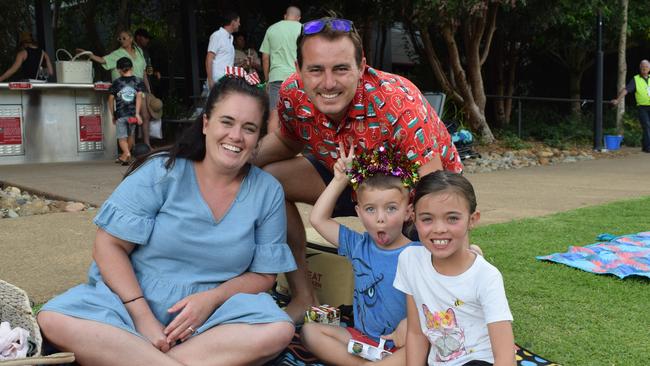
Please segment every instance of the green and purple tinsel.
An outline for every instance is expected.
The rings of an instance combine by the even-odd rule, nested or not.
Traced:
[[[400,152],[381,146],[368,153],[363,153],[354,158],[351,168],[347,169],[346,173],[354,190],[356,190],[363,180],[371,176],[378,175],[387,175],[399,177],[406,188],[412,189],[420,178],[417,171],[420,166],[420,162],[413,162],[405,155]]]

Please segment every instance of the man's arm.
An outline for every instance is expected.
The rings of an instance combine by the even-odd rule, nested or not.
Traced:
[[[253,158],[252,163],[259,167],[263,167],[271,163],[292,158],[302,151],[304,145],[297,141],[281,136],[281,132],[278,130],[267,134],[260,142],[256,156]]]
[[[420,177],[422,177],[428,174],[439,170],[443,170],[442,162],[441,161],[440,157],[437,153],[432,159],[423,165],[418,168],[418,173]]]
[[[213,61],[216,55],[212,52],[208,51],[206,55],[205,62],[206,73],[208,85],[208,89],[209,87],[211,89],[214,83],[214,80],[212,80],[212,69]]]
[[[630,92],[634,92],[635,90],[635,83],[634,79],[630,80],[627,85],[619,91],[616,98],[611,100],[611,103],[615,106],[619,104],[622,99],[623,98]]]
[[[262,53],[262,63],[263,67],[264,79],[265,81],[269,81],[270,65],[270,55],[266,53]]]

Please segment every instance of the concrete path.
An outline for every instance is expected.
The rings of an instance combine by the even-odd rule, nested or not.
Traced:
[[[626,156],[613,159],[603,159],[532,168],[466,175],[476,188],[479,209],[482,211],[482,224],[505,222],[516,219],[546,215],[557,212],[629,198],[650,196],[650,155],[634,151]],[[0,220],[0,278],[25,289],[35,303],[40,303],[76,284],[83,282],[91,257],[95,228],[92,222],[94,211],[77,213],[61,213]],[[83,201],[99,206],[110,194],[120,180],[125,168],[110,162],[0,166],[0,182],[52,196]],[[357,219],[343,219],[351,226],[361,229]],[[309,206],[303,204],[300,208],[304,218],[308,214]]]

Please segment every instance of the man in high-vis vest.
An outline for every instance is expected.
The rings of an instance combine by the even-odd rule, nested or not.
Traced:
[[[633,79],[629,81],[625,88],[620,91],[615,99],[612,100],[612,104],[617,105],[623,97],[629,93],[634,93],[638,107],[639,119],[642,129],[642,151],[650,154],[650,79],[649,81],[650,63],[648,60],[642,60],[640,64],[640,73],[635,75]]]

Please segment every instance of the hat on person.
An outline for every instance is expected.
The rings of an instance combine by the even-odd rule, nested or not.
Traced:
[[[25,32],[21,32],[19,40],[19,44],[32,43],[34,42],[33,37],[31,32],[23,31]]]
[[[150,115],[152,119],[156,120],[161,118],[163,113],[163,104],[162,100],[156,97],[153,94],[149,93],[146,96],[147,103],[147,107]]]
[[[135,37],[140,36],[142,36],[148,39],[152,39],[151,35],[149,33],[146,29],[142,28],[138,28],[134,33],[134,35]]]
[[[127,57],[123,57],[119,59],[118,59],[116,64],[116,68],[120,70],[129,69],[131,69],[133,66],[131,59],[130,59]]]

